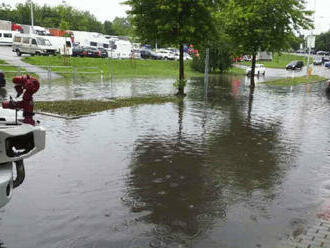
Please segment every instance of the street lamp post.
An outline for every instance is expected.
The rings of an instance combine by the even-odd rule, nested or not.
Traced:
[[[31,23],[32,31],[34,34],[34,21],[33,8],[33,4],[32,0],[27,1],[30,3],[31,15]]]

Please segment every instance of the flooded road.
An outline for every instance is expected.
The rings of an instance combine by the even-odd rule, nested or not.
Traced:
[[[0,211],[0,247],[16,248],[57,247],[121,247],[125,248],[152,247],[275,247],[299,228],[307,228],[315,219],[319,209],[329,201],[330,193],[330,101],[324,94],[325,84],[304,85],[292,87],[274,87],[259,85],[251,93],[245,77],[211,77],[207,100],[204,96],[201,79],[191,79],[187,88],[188,95],[183,102],[157,105],[145,105],[108,111],[77,120],[64,120],[37,116],[47,131],[47,141],[46,150],[26,161],[26,179],[23,185],[16,190],[10,203]],[[39,93],[36,99],[105,98],[121,96],[152,94],[172,94],[173,80],[158,80],[152,84],[152,80],[140,80],[114,83],[116,90],[104,90],[111,85],[104,83],[87,84],[79,91],[63,84],[61,91],[52,90],[46,95]],[[40,92],[47,92],[45,85]]]

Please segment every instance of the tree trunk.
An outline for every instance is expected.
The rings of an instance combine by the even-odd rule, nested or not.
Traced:
[[[256,54],[255,52],[252,56],[252,61],[251,72],[250,87],[253,88],[255,87],[255,72],[256,58]]]
[[[182,82],[184,79],[184,51],[183,44],[180,44],[180,48],[179,65],[179,84],[178,91],[177,95],[184,96],[184,84],[183,86]]]

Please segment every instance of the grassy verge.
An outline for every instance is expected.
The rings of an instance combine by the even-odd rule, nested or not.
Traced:
[[[237,67],[231,67],[228,71],[224,72],[224,74],[239,75],[245,75],[245,70]]]
[[[89,77],[100,77],[100,73],[102,70],[105,78],[109,78],[111,74],[114,77],[128,78],[126,77],[178,77],[179,67],[179,62],[177,61],[144,60],[115,60],[95,58],[81,58],[79,57],[65,58],[61,56],[52,56],[48,57],[40,56],[36,56],[32,57],[27,57],[23,58],[23,61],[34,65],[59,66],[71,66],[77,68],[78,75],[80,78]],[[202,74],[192,70],[190,66],[190,62],[185,62],[185,73],[187,77],[197,76],[201,76]],[[64,72],[72,72],[72,69],[64,68],[55,68],[52,70],[62,75],[66,78],[71,79],[73,75]],[[95,74],[79,74],[79,72],[94,72],[96,71],[99,73]],[[97,69],[84,69],[80,67],[97,67]]]
[[[90,100],[81,100],[59,101],[40,101],[35,103],[36,111],[39,112],[44,112],[51,113],[68,116],[79,116],[86,115],[97,112],[124,107],[128,107],[145,104],[158,104],[172,102],[177,102],[181,98],[175,97],[162,97],[157,96],[153,97],[145,97],[127,98],[123,98],[115,99],[110,101]]]
[[[276,86],[288,86],[301,84],[310,83],[315,83],[326,80],[326,78],[320,76],[314,75],[313,75],[309,77],[305,76],[292,78],[287,78],[275,80],[263,82],[266,84]]]
[[[18,67],[12,66],[6,66],[9,64],[5,62],[6,61],[0,59],[0,70],[4,72],[7,80],[9,80],[11,77],[19,75],[18,71]],[[22,68],[20,68],[21,74],[25,74],[26,72],[26,70]],[[35,77],[38,75],[32,74],[34,75],[30,74]]]
[[[274,53],[273,56],[273,61],[261,61],[260,63],[269,68],[280,68],[284,69],[288,63],[292,62],[290,61],[300,60],[304,62],[304,65],[307,65],[307,57],[303,56],[296,55],[292,54],[288,54],[284,53],[282,54]],[[251,62],[241,62],[241,64],[249,66],[251,66]],[[313,61],[311,57],[310,63],[314,62]]]

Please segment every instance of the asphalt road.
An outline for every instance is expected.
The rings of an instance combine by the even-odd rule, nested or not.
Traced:
[[[264,77],[260,77],[262,82],[263,81],[289,77],[296,77],[303,76],[307,74],[307,68],[306,66],[299,70],[290,70],[280,69],[266,68],[266,73]],[[330,79],[330,69],[325,68],[322,64],[317,66],[313,66],[313,75],[317,75]],[[236,66],[240,68],[245,69],[247,68],[247,66],[236,64]]]
[[[15,66],[21,67],[25,69],[27,71],[39,75],[39,78],[43,80],[47,80],[49,76],[48,71],[39,67],[26,63],[21,60],[21,58],[25,56],[30,56],[28,55],[22,55],[22,57],[18,57],[16,54],[12,52],[11,47],[7,46],[0,46],[0,59],[1,59],[5,61],[9,64]],[[57,74],[52,72],[51,75],[51,79],[56,79],[61,78],[61,76]]]

